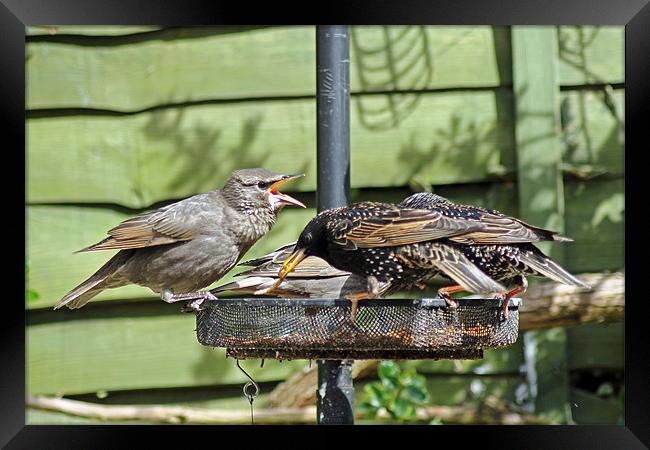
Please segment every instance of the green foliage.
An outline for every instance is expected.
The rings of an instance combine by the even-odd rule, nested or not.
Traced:
[[[418,374],[414,368],[403,368],[393,361],[382,361],[378,367],[379,381],[373,382],[364,386],[363,399],[359,405],[359,409],[362,414],[370,419],[376,418],[380,411],[387,411],[394,420],[401,422],[416,419],[416,407],[425,404],[429,401],[429,394],[426,388],[426,380],[424,376]]]
[[[33,290],[28,287],[29,269],[29,263],[26,263],[25,266],[25,295],[26,301],[27,303],[32,302],[38,299],[40,296],[37,292]]]

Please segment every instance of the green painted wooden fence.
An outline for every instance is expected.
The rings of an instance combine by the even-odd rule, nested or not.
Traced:
[[[109,257],[106,253],[72,254],[77,250],[103,238],[107,230],[125,218],[160,204],[219,187],[234,168],[261,166],[284,172],[304,171],[307,175],[291,187],[311,209],[283,211],[275,228],[245,256],[258,256],[294,239],[315,212],[315,32],[313,27],[200,27],[196,28],[43,26],[27,28],[26,74],[27,78],[27,256],[30,267],[29,286],[40,295],[28,303],[27,387],[30,393],[81,395],[101,391],[138,392],[130,398],[150,398],[160,388],[182,391],[241,383],[243,378],[221,351],[203,348],[194,340],[194,318],[158,301],[151,291],[136,286],[110,290],[80,311],[51,311],[52,304],[95,270]],[[351,54],[351,181],[354,199],[397,201],[416,189],[430,188],[457,201],[486,205],[565,232],[576,240],[571,245],[543,247],[575,273],[623,268],[624,193],[624,88],[622,27],[375,27],[353,27]],[[502,377],[497,391],[513,401],[526,380],[515,368],[524,363],[521,342],[510,349],[497,351],[481,363],[422,362],[418,367],[427,374],[458,374],[460,380],[434,376],[440,403],[459,401],[487,375]],[[551,373],[549,389],[538,396],[537,411],[568,422],[572,391],[568,384],[574,345],[591,352],[579,333],[557,329],[529,335],[545,353],[534,361],[539,373]],[[267,362],[263,368],[250,367],[258,381],[278,382],[305,362]]]

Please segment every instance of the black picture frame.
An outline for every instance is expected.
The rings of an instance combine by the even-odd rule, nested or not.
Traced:
[[[647,267],[644,241],[645,204],[642,153],[647,145],[645,133],[650,117],[650,7],[647,0],[549,0],[543,1],[501,0],[479,1],[475,0],[330,2],[318,8],[281,6],[274,2],[251,4],[208,0],[120,2],[116,0],[0,0],[0,112],[5,131],[4,190],[3,205],[16,208],[4,213],[5,243],[12,242],[25,216],[18,215],[20,186],[12,177],[9,155],[19,158],[19,147],[25,148],[25,26],[49,24],[195,25],[244,24],[312,24],[335,23],[364,24],[549,25],[625,25],[625,108],[626,162],[626,241],[637,244],[626,255],[626,291],[631,293],[625,312],[625,426],[548,426],[390,427],[390,434],[406,443],[415,442],[413,432],[435,440],[430,445],[441,445],[441,438],[450,439],[454,446],[475,445],[504,448],[602,448],[633,449],[650,447],[650,394],[650,351],[644,334],[647,316],[642,281]],[[0,384],[0,444],[10,448],[133,448],[136,441],[194,444],[197,439],[223,439],[227,428],[240,445],[248,444],[253,435],[245,427],[219,427],[217,436],[214,427],[114,426],[49,426],[25,425],[25,313],[21,287],[17,287],[15,295],[5,295],[1,317]],[[5,258],[5,288],[23,276],[22,267],[11,258]],[[335,429],[362,434],[365,446],[382,433],[374,427],[340,428]],[[310,437],[330,430],[301,427]],[[259,435],[263,439],[284,442],[274,437]],[[298,445],[314,445],[311,439]],[[273,427],[286,432],[289,427]],[[193,434],[189,442],[187,431]]]

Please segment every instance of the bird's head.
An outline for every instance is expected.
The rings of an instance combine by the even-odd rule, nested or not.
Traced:
[[[297,241],[293,252],[283,263],[278,275],[278,286],[287,275],[292,272],[299,263],[308,256],[316,256],[327,260],[327,246],[326,217],[322,212],[310,221],[302,231]]]
[[[303,176],[305,174],[284,175],[261,168],[245,169],[234,171],[223,188],[223,194],[231,206],[239,210],[245,211],[270,210],[275,214],[286,205],[290,205],[305,208],[304,204],[291,196],[279,192],[279,188],[290,180]]]

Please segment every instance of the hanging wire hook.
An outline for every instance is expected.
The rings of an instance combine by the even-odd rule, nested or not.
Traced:
[[[236,359],[236,364],[240,371],[243,372],[250,381],[246,382],[243,387],[243,393],[247,398],[250,404],[251,410],[251,424],[254,424],[253,409],[253,402],[258,395],[260,390],[259,385],[255,381],[241,366],[238,359]],[[249,392],[251,387],[254,388],[254,392]]]

